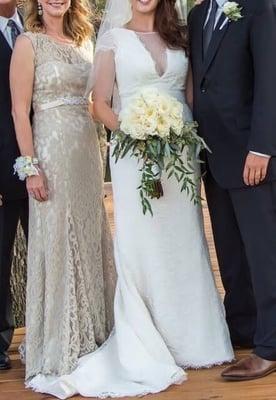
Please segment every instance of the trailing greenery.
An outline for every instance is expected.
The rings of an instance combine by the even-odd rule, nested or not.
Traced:
[[[161,181],[162,173],[166,173],[168,178],[174,177],[180,186],[180,191],[185,192],[194,204],[200,203],[201,197],[198,189],[199,185],[200,177],[194,179],[195,168],[194,163],[200,161],[195,158],[196,150],[208,149],[204,142],[197,134],[197,123],[185,122],[179,135],[171,127],[169,137],[151,136],[144,140],[136,139],[120,130],[114,132],[114,147],[113,154],[116,162],[129,154],[144,163],[140,169],[141,173],[141,183],[138,189],[140,193],[141,201],[144,215],[148,212],[153,215],[150,199],[158,199],[163,196],[163,190]],[[186,162],[182,161],[184,152],[186,153]]]

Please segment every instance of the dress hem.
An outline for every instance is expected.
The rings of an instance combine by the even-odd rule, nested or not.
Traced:
[[[192,364],[186,364],[180,367],[183,368],[185,370],[194,370],[205,369],[209,369],[213,368],[217,366],[222,366],[227,364],[231,364],[233,362],[237,360],[235,359],[237,358],[233,357],[232,358],[220,361],[215,361],[211,363],[207,364],[196,364],[190,363]]]
[[[123,393],[108,392],[102,393],[96,392],[88,394],[80,391],[76,391],[68,396],[59,396],[52,391],[44,389],[42,384],[40,388],[39,385],[32,384],[32,379],[25,383],[25,387],[39,393],[49,394],[58,398],[62,400],[78,395],[85,397],[95,397],[101,399],[113,398],[134,397],[142,397],[150,394],[154,394],[162,392],[172,385],[180,385],[186,381],[187,381],[187,375],[184,370],[180,370],[179,366],[179,370],[169,379],[167,383],[154,390],[152,389],[145,390],[140,393],[132,393],[134,394],[127,393],[123,394]]]

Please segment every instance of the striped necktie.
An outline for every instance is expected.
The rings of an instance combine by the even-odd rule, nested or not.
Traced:
[[[19,36],[21,32],[19,28],[15,22],[11,19],[8,22],[7,26],[11,29],[11,33],[12,45],[14,47],[17,37]]]
[[[203,35],[203,49],[204,57],[206,56],[212,37],[214,30],[216,20],[216,16],[218,8],[218,5],[216,0],[211,0],[211,9],[208,20],[204,28]]]

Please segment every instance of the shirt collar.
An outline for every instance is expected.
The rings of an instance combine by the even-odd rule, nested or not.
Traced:
[[[24,29],[23,28],[22,24],[17,8],[14,14],[11,18],[6,18],[2,16],[0,16],[0,29],[3,33],[6,30],[8,22],[10,19],[13,20],[20,29]]]
[[[224,5],[228,0],[216,0],[217,4],[218,4],[219,8],[222,8]]]

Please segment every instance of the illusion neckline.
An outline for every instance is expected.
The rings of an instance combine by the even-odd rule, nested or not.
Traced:
[[[128,29],[130,28],[123,27],[122,29],[132,32],[136,33],[137,34],[149,34],[147,35],[154,34],[158,34],[158,32],[156,31],[139,31],[132,29]]]
[[[161,81],[162,79],[166,77],[169,69],[169,48],[166,46],[165,45],[166,61],[166,67],[163,73],[161,74],[159,74],[156,61],[153,57],[150,51],[145,44],[142,39],[139,33],[136,31],[125,28],[123,29],[125,29],[132,33],[132,34],[140,44],[141,46],[144,50],[151,60],[155,72]],[[156,32],[150,32],[153,33],[158,33]]]

